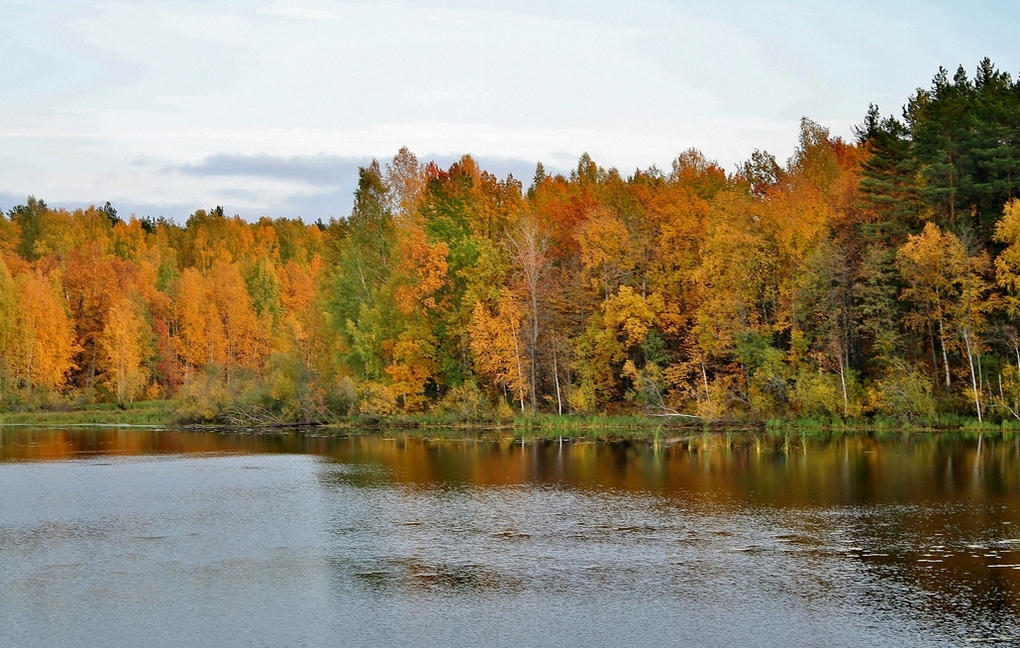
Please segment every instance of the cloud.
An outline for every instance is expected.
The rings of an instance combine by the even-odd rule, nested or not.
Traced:
[[[312,186],[328,187],[349,184],[352,180],[356,181],[359,167],[367,165],[371,160],[367,158],[323,155],[286,157],[266,155],[240,155],[219,154],[208,157],[198,164],[187,164],[167,169],[190,176],[205,177],[250,177],[288,181],[295,181]]]
[[[13,207],[25,204],[27,200],[27,196],[8,192],[0,192],[0,213],[7,214]]]
[[[294,194],[285,198],[280,204],[268,206],[267,212],[271,212],[273,216],[300,218],[307,223],[320,219],[326,222],[332,219],[344,218],[350,214],[353,204],[354,186],[342,186],[331,190]]]
[[[325,221],[334,218],[346,217],[353,206],[354,193],[357,187],[357,179],[355,175],[349,182],[338,183],[333,187],[295,193],[287,196],[276,204],[266,206],[267,213],[292,217],[302,217],[307,223],[319,218]],[[534,176],[536,162],[520,159],[486,156],[473,156],[479,167],[501,178],[511,175],[522,183],[525,189],[529,186]],[[447,168],[462,156],[449,154],[430,155],[418,156],[421,162],[433,161],[441,167]],[[555,165],[546,164],[546,170],[551,173],[563,172],[567,170]],[[389,159],[379,159],[380,165],[384,167]]]
[[[231,178],[237,182],[234,186],[221,187],[214,192],[227,211],[232,204],[247,218],[256,218],[261,215],[301,217],[307,221],[345,216],[349,213],[358,181],[358,169],[371,163],[372,158],[334,155],[294,156],[215,154],[197,162],[167,167],[165,171],[197,178]],[[496,156],[474,156],[481,168],[501,178],[512,175],[527,187],[533,178],[536,161]],[[444,169],[461,157],[456,154],[418,155],[421,161],[433,160]],[[263,183],[268,180],[284,185],[273,191]],[[559,171],[558,164],[546,165],[550,173]],[[389,158],[380,158],[379,163],[384,167]]]
[[[259,14],[269,16],[311,21],[335,20],[338,16],[333,12],[319,9],[303,7],[290,4],[277,3],[261,7],[255,11]]]

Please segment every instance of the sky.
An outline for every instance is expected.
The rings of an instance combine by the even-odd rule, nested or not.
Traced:
[[[467,153],[500,178],[512,174],[527,186],[539,161],[551,172],[568,172],[585,151],[602,167],[615,167],[626,176],[654,165],[666,170],[680,153],[693,147],[731,172],[756,149],[768,150],[783,162],[793,154],[801,117],[807,117],[848,139],[871,103],[896,116],[917,87],[928,87],[939,67],[974,69],[984,56],[1015,77],[1020,69],[1020,48],[1016,41],[1020,4],[1014,1],[828,0],[806,1],[683,0],[499,1],[148,0],[144,1],[0,0],[0,210],[6,211],[33,195],[52,206],[72,209],[110,201],[121,215],[162,216],[182,222],[196,210],[220,206],[251,221],[263,216],[329,220],[350,214],[358,168],[377,158],[383,164],[402,147],[445,166]]]

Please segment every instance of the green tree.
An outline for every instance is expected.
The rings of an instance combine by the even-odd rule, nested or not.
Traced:
[[[860,182],[860,207],[867,213],[861,231],[867,240],[879,242],[895,247],[902,245],[907,234],[914,230],[925,209],[921,199],[918,183],[918,162],[914,154],[908,127],[893,117],[881,119],[877,106],[871,104],[863,126],[858,129],[858,142],[865,146],[870,154],[863,164],[862,175]]]
[[[327,304],[335,326],[345,347],[343,363],[357,374],[369,380],[380,380],[384,369],[392,359],[388,354],[399,332],[391,278],[397,263],[396,246],[396,232],[388,205],[389,188],[385,185],[378,163],[359,169],[359,183],[352,212],[337,243],[336,264],[332,276],[332,292]]]
[[[12,222],[17,225],[21,232],[20,241],[17,250],[21,257],[29,261],[34,261],[37,257],[35,246],[36,242],[42,235],[44,215],[48,209],[44,201],[37,199],[33,196],[29,196],[25,204],[17,206],[8,211],[8,216]]]

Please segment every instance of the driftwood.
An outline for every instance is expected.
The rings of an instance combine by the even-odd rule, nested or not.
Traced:
[[[286,425],[280,418],[268,409],[256,406],[248,408],[233,407],[224,412],[220,418],[226,423],[233,426],[244,427],[281,426]]]
[[[678,412],[667,412],[663,413],[650,414],[655,417],[679,417],[691,419],[704,420],[708,420],[703,417],[696,415],[687,414]]]

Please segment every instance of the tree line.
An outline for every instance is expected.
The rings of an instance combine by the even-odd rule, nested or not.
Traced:
[[[183,225],[163,218],[121,218],[111,204],[72,211],[51,208],[33,196],[0,219],[0,407],[7,409],[168,398],[186,420],[318,421],[345,414],[377,416],[430,411],[477,418],[531,413],[660,412],[720,419],[883,416],[929,420],[945,414],[988,419],[1020,418],[1020,203],[1020,85],[985,58],[973,74],[940,70],[929,87],[916,90],[896,118],[871,105],[850,142],[803,118],[794,155],[784,163],[762,150],[729,173],[694,149],[681,153],[667,169],[651,167],[626,176],[583,155],[570,174],[550,174],[539,164],[528,187],[514,177],[496,178],[467,155],[447,168],[420,161],[408,150],[362,168],[349,217],[308,225],[297,219],[244,220],[217,209],[194,212]]]

